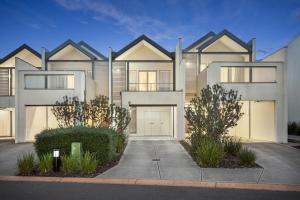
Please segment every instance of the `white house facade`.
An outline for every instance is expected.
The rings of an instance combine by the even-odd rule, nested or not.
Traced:
[[[113,51],[110,47],[107,57],[103,55],[83,41],[78,43],[68,40],[50,52],[43,48],[41,55],[26,45],[22,46],[1,60],[0,69],[0,138],[14,138],[16,143],[34,141],[34,136],[44,129],[57,127],[57,123],[51,111],[52,106],[64,96],[76,96],[82,101],[91,99],[98,95],[104,95],[109,97],[109,101],[128,109],[131,117],[131,121],[127,130],[129,137],[145,138],[146,137],[183,139],[187,136],[185,121],[185,108],[193,96],[198,95],[203,87],[217,83],[229,89],[235,89],[242,95],[243,109],[244,115],[236,127],[230,130],[230,134],[247,140],[283,143],[287,142],[287,71],[284,61],[255,61],[255,38],[247,43],[241,40],[226,30],[217,34],[210,32],[186,48],[182,49],[182,40],[178,39],[174,52],[168,51],[146,36],[142,35],[118,51]]]

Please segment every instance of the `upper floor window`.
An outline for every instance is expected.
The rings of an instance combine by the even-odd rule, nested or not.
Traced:
[[[233,66],[235,67],[221,67],[221,72],[220,76],[221,82],[228,83],[250,83],[248,82],[255,83],[263,83],[263,82],[267,83],[271,83],[276,82],[276,67],[253,66],[247,67],[237,67]]]
[[[74,75],[25,75],[25,89],[74,89]]]

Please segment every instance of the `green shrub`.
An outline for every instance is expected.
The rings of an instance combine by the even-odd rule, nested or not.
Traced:
[[[97,168],[97,161],[94,155],[89,152],[85,152],[82,158],[81,157],[80,172],[82,174],[90,174],[95,172]]]
[[[61,155],[62,171],[66,174],[67,174],[77,171],[79,168],[80,167],[78,162],[75,157],[64,155],[62,157]]]
[[[82,148],[83,152],[90,152],[94,154],[97,160],[100,165],[104,165],[112,160],[115,156],[117,154],[114,140],[117,134],[114,130],[107,128],[96,128],[76,127],[71,128],[61,128],[45,130],[40,134],[36,135],[36,140],[34,144],[37,153],[39,157],[47,153],[51,153],[55,149],[60,149],[60,155],[70,155],[71,147],[71,142],[79,142],[82,144]]]
[[[195,159],[201,166],[206,167],[218,167],[223,159],[224,157],[224,151],[222,143],[214,138],[207,136],[201,136],[197,142],[196,145],[198,146],[191,147],[194,149],[193,154]]]
[[[288,134],[293,135],[294,133],[295,135],[298,129],[298,126],[296,122],[289,122],[288,125]]]
[[[119,153],[123,152],[124,149],[126,145],[126,139],[127,139],[125,134],[119,134],[121,133],[117,134],[116,135],[114,138],[114,145],[116,149],[117,150],[115,150],[117,154],[121,154]]]
[[[254,152],[246,148],[242,148],[238,154],[239,159],[242,165],[247,166],[254,166],[255,164],[256,156]]]
[[[234,156],[236,156],[240,150],[241,150],[242,146],[240,139],[238,139],[234,137],[224,137],[222,140],[222,142],[224,146],[224,152]]]
[[[42,155],[40,159],[39,165],[39,169],[42,174],[46,174],[52,171],[52,164],[53,158],[51,153],[47,153],[47,154]]]
[[[26,153],[28,154],[23,154],[23,155],[18,157],[17,162],[17,169],[19,174],[22,175],[29,175],[33,173],[35,165],[35,157],[33,153]]]

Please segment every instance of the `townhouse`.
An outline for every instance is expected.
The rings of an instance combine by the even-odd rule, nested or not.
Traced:
[[[107,57],[83,41],[78,43],[68,40],[50,52],[43,48],[40,55],[25,44],[1,60],[0,89],[0,123],[1,137],[13,137],[17,143],[35,140],[34,136],[44,129],[58,127],[51,110],[54,103],[65,95],[72,96],[78,96],[81,101],[89,100],[99,94],[108,96],[110,102],[129,109],[131,118],[127,133],[130,137],[144,138],[173,139],[181,140],[187,136],[184,115],[184,109],[189,103],[192,97],[199,94],[200,90],[208,84],[220,84],[229,89],[237,89],[242,96],[244,114],[237,127],[230,130],[230,134],[249,140],[279,142],[277,143],[287,142],[287,118],[286,69],[282,61],[256,61],[256,49],[255,39],[245,43],[229,31],[225,30],[217,34],[210,32],[186,48],[182,48],[182,39],[178,39],[174,52],[170,52],[162,47],[145,35],[140,36],[118,51],[109,48]]]

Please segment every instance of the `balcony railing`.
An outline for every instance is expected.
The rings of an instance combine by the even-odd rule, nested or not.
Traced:
[[[0,96],[13,96],[14,94],[14,75],[15,69],[13,68],[2,68],[1,66],[0,71]]]
[[[149,92],[154,91],[172,91],[173,89],[173,83],[129,83],[129,91],[145,91]]]

